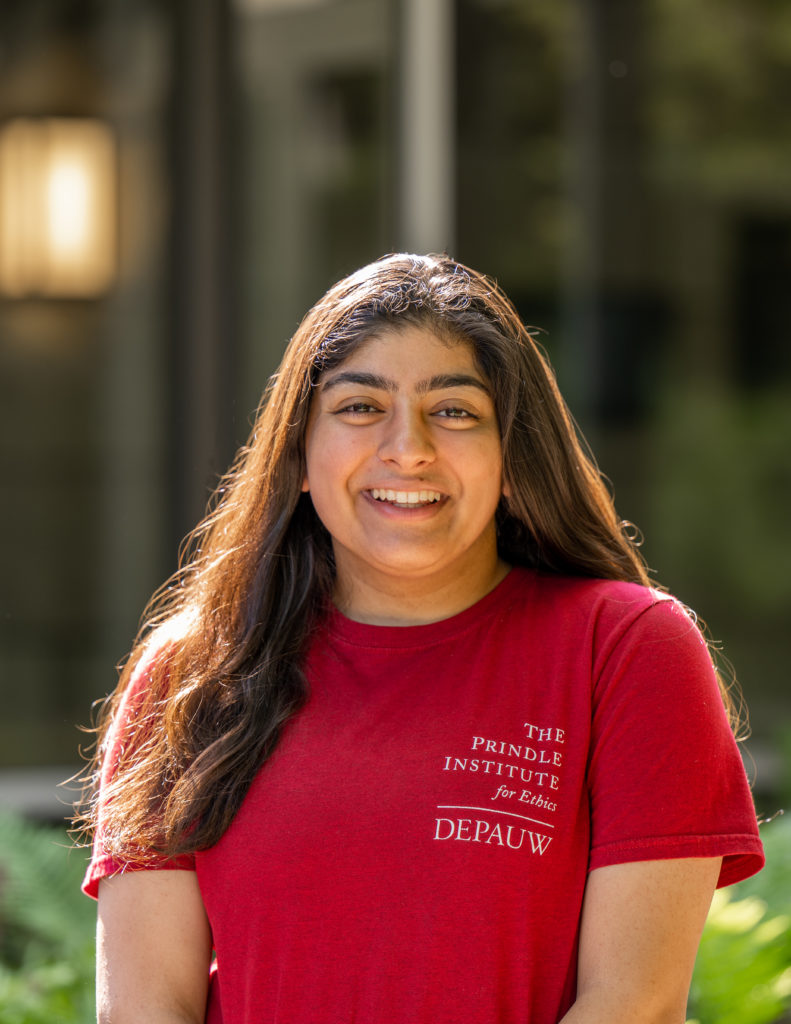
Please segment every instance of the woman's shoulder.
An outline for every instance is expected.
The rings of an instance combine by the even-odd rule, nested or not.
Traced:
[[[122,670],[114,702],[113,720],[116,728],[122,723],[130,726],[144,711],[147,716],[152,708],[160,702],[169,689],[171,664],[176,653],[189,634],[191,623],[190,616],[181,614],[172,617],[154,627],[135,646]]]
[[[130,688],[133,684],[141,685],[140,681],[150,677],[156,671],[167,666],[174,654],[186,641],[194,625],[194,617],[186,611],[172,616],[150,629],[148,633],[138,641],[130,656],[132,666],[129,681]]]
[[[517,585],[531,590],[537,600],[588,610],[602,608],[643,610],[665,600],[674,600],[670,595],[656,588],[638,583],[619,580],[563,574],[517,568],[513,570]]]
[[[556,574],[526,570],[515,570],[519,575],[517,583],[532,595],[529,604],[532,613],[576,632],[587,627],[599,634],[622,634],[639,624],[640,632],[679,633],[698,632],[694,614],[672,595],[655,587],[626,581]]]

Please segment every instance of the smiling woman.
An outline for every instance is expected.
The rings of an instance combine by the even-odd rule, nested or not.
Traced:
[[[644,564],[576,432],[546,360],[495,283],[445,256],[394,255],[363,268],[334,286],[305,316],[268,388],[253,434],[217,493],[217,504],[194,534],[182,570],[156,597],[114,694],[104,706],[88,816],[95,850],[84,888],[99,899],[99,1004],[101,1021],[315,1024],[355,1020],[373,1024],[664,1024],[682,1019],[695,952],[712,891],[759,870],[763,857],[750,795],[708,648],[685,608],[650,585]]]

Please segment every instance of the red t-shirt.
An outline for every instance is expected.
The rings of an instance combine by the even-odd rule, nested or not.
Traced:
[[[447,620],[411,628],[362,625],[334,612],[314,641],[307,662],[311,699],[286,727],[280,744],[254,782],[235,820],[216,847],[195,854],[194,865],[214,937],[216,960],[207,1021],[239,1024],[556,1024],[574,1001],[579,920],[587,873],[606,864],[649,859],[724,856],[721,886],[760,870],[763,856],[747,780],[726,719],[705,644],[686,613],[672,600],[637,585],[557,577],[514,569],[502,583],[474,606]],[[95,896],[99,878],[120,868],[97,853],[85,889]]]

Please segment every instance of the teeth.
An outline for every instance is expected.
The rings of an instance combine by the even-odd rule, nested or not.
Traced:
[[[437,502],[441,500],[442,496],[439,492],[431,490],[409,491],[397,491],[389,489],[372,489],[371,494],[374,499],[380,501],[385,501],[407,506]]]

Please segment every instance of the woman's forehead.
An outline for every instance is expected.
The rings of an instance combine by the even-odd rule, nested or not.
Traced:
[[[403,326],[385,326],[361,339],[344,356],[322,370],[316,380],[319,385],[351,368],[375,367],[402,376],[417,377],[441,369],[446,372],[454,367],[486,382],[486,376],[479,367],[474,347],[468,339],[447,331],[440,332],[430,326],[408,324]]]

